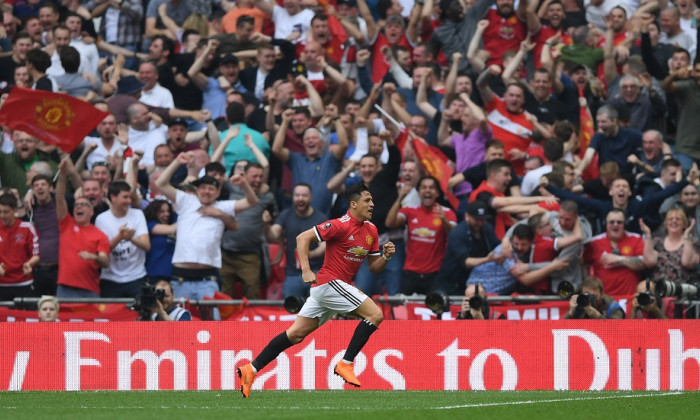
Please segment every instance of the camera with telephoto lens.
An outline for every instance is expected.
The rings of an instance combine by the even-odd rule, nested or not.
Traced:
[[[593,299],[591,295],[587,292],[583,292],[578,295],[577,298],[576,303],[577,301],[577,306],[582,307],[590,306],[593,303]]]
[[[135,297],[135,301],[131,309],[139,313],[139,320],[150,320],[152,312],[157,306],[157,301],[163,302],[165,295],[165,290],[161,289],[156,290],[154,285],[144,282],[141,287],[141,295]]]
[[[576,288],[570,281],[562,280],[557,287],[557,294],[563,299],[569,299],[576,292]]]
[[[447,311],[449,311],[450,303],[449,298],[446,294],[437,292],[432,292],[427,294],[425,300],[425,304],[432,312],[436,314],[438,320],[442,319],[442,314]]]
[[[679,299],[695,300],[699,298],[699,289],[697,284],[683,283],[677,283],[666,280],[659,280],[656,284],[656,289],[660,297],[675,297]]]
[[[469,302],[470,308],[474,309],[475,310],[480,310],[484,305],[485,301],[479,294],[480,283],[476,283],[475,286],[475,295],[468,300]]]
[[[285,298],[284,303],[284,307],[289,313],[294,314],[298,313],[304,304],[306,299],[303,297],[290,295]]]
[[[637,301],[640,306],[646,306],[652,303],[653,299],[653,295],[650,291],[650,287],[649,280],[646,280],[646,291],[639,293],[637,297]]]

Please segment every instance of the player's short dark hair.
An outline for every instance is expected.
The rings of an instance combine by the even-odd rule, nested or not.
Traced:
[[[442,197],[444,193],[437,178],[431,175],[425,175],[420,177],[416,184],[416,189],[419,189],[421,185],[424,180],[431,180],[433,181],[438,192],[438,197]]]
[[[32,40],[31,36],[26,32],[25,31],[21,31],[16,33],[12,41],[13,45],[17,43],[20,39],[27,39]],[[33,16],[28,16],[32,18],[39,19]]]
[[[232,125],[245,122],[245,108],[243,104],[236,102],[231,102],[226,109],[226,116],[228,123]]]
[[[564,153],[564,146],[562,141],[557,138],[550,138],[545,141],[543,145],[544,153],[545,158],[550,162],[554,162],[562,158]]]
[[[491,140],[488,140],[485,144],[485,149],[483,150],[487,150],[490,148],[496,148],[503,149],[505,148],[503,142],[499,140],[495,139]]]
[[[80,64],[80,54],[74,47],[70,46],[64,46],[59,53],[59,57],[62,65],[66,73],[73,74],[78,73],[79,68]]]
[[[313,192],[313,190],[311,185],[307,183],[303,182],[297,182],[293,187],[292,191],[294,191],[295,188],[300,186],[305,187],[307,187],[312,194]]]
[[[38,49],[31,49],[26,54],[26,60],[33,65],[36,70],[40,72],[45,73],[47,69],[51,66],[51,57],[45,51]]]
[[[356,201],[361,197],[363,192],[370,192],[369,188],[362,182],[360,182],[347,189],[345,193],[345,197],[348,203],[353,202],[351,201]]]
[[[204,166],[205,172],[205,174],[210,172],[214,172],[223,175],[225,175],[226,171],[226,169],[224,165],[220,162],[211,162]]]
[[[317,12],[311,20],[311,24],[313,25],[313,23],[315,20],[319,20],[323,21],[328,22],[329,18],[328,17],[325,13],[321,12]]]
[[[111,182],[108,188],[108,197],[117,196],[122,192],[125,191],[130,192],[131,188],[127,182],[123,181],[114,181],[112,182]]]
[[[308,107],[304,106],[300,106],[298,107],[294,107],[293,109],[294,115],[299,114],[303,114],[307,117],[305,118],[311,119],[311,113]]]
[[[670,167],[679,167],[683,165],[675,158],[671,158],[669,159],[664,160],[661,166],[661,171],[663,171],[669,168]]]
[[[31,181],[31,185],[40,180],[45,180],[49,185],[53,185],[53,181],[52,177],[45,174],[38,174],[33,177]]]
[[[488,177],[492,174],[498,172],[503,168],[512,168],[512,164],[508,160],[504,159],[495,159],[487,163],[486,172]]]
[[[246,15],[242,15],[237,19],[236,24],[237,28],[241,27],[245,24],[254,24],[254,18],[251,16]]]
[[[526,224],[520,224],[515,226],[512,236],[520,239],[524,239],[532,241],[534,238],[534,231],[531,227]]]
[[[257,162],[253,162],[249,161],[244,168],[244,172],[246,172],[247,173],[249,169],[254,168],[256,168],[262,170],[264,169],[261,164],[260,164]]]
[[[174,41],[170,38],[164,35],[157,35],[153,37],[153,41],[157,40],[155,39],[160,39],[162,42],[163,48],[162,46],[163,51],[168,51],[169,53],[169,58],[172,57],[175,52],[176,45]]]
[[[16,209],[18,206],[17,198],[14,195],[10,193],[6,193],[0,196],[0,205],[8,206],[12,209]]]

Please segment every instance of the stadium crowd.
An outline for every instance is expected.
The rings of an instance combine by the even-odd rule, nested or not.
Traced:
[[[265,298],[274,267],[284,260],[283,296],[308,296],[295,255],[296,234],[346,213],[345,188],[365,182],[374,197],[373,217],[381,245],[392,240],[397,251],[381,275],[371,274],[365,262],[354,281],[368,295],[442,292],[463,295],[555,294],[569,289],[572,316],[581,291],[598,297],[598,309],[585,310],[588,317],[620,317],[619,305],[609,296],[632,296],[635,316],[664,317],[670,313],[653,291],[658,280],[680,285],[698,282],[699,243],[700,61],[695,62],[700,10],[691,0],[285,0],[61,0],[3,0],[0,33],[0,86],[4,100],[14,87],[66,93],[109,113],[70,155],[26,133],[3,127],[0,161],[0,301],[22,296],[95,297],[132,297],[141,294],[143,282],[170,281],[169,297],[204,298],[222,292],[230,297]],[[325,247],[322,243],[310,252],[312,270],[321,268]],[[365,257],[366,249],[350,249],[347,258]],[[270,256],[270,244],[278,244],[279,252]]]

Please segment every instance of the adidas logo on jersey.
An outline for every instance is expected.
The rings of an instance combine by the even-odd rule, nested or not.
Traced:
[[[355,239],[354,238],[352,234],[351,236],[347,239],[351,241]]]

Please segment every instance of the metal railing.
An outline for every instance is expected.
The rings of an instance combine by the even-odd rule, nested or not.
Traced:
[[[183,305],[188,304],[201,307],[222,306],[284,306],[284,300],[270,300],[258,299],[254,300],[240,299],[215,300],[211,299],[196,299],[176,298],[173,302]],[[500,303],[508,302],[526,304],[534,304],[545,301],[561,301],[560,296],[519,295],[521,296],[487,296],[487,302]],[[58,298],[59,303],[104,304],[123,304],[127,306],[134,306],[135,298]],[[426,296],[417,294],[411,295],[400,294],[391,296],[379,295],[372,297],[378,303],[394,305],[403,305],[407,303],[424,303]],[[11,301],[0,301],[0,307],[6,307],[16,309],[35,309],[40,297],[18,297]],[[462,302],[463,295],[448,296],[450,303],[457,304]]]

